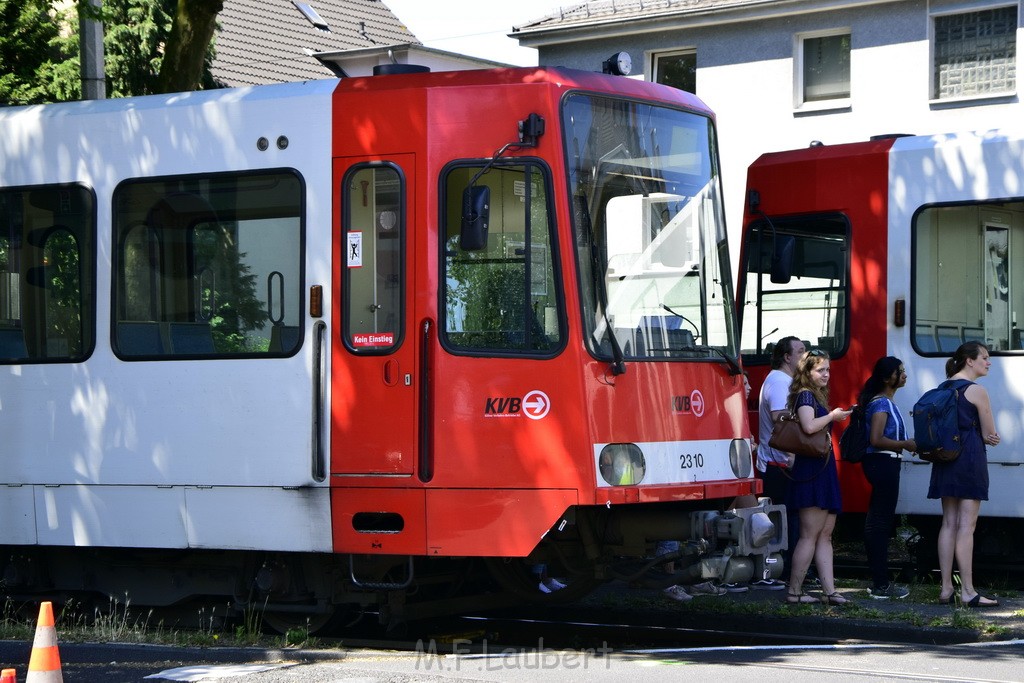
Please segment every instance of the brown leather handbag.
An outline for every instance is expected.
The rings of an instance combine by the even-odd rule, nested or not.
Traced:
[[[777,450],[792,453],[798,456],[817,458],[826,458],[831,452],[832,447],[830,431],[823,429],[813,434],[808,434],[803,430],[795,413],[780,411],[774,415],[772,433],[769,443],[770,447]]]

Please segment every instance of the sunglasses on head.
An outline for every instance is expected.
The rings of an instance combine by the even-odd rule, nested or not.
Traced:
[[[824,357],[828,355],[827,352],[821,349],[812,349],[807,351],[808,355],[812,357]]]

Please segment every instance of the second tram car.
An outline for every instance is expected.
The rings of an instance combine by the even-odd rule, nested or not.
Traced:
[[[1016,493],[1024,484],[1024,387],[1021,382],[1024,354],[1020,325],[1024,325],[1024,286],[1019,285],[1024,259],[1024,131],[1003,130],[929,136],[885,136],[859,143],[820,146],[763,155],[749,167],[739,295],[743,358],[758,387],[766,372],[771,346],[779,337],[792,334],[832,354],[832,398],[834,405],[850,406],[877,357],[893,354],[905,362],[908,384],[896,394],[896,402],[910,426],[912,405],[926,391],[945,379],[944,363],[963,341],[978,340],[989,346],[994,364],[983,382],[990,394],[1002,443],[988,449],[991,488],[976,535],[977,553],[993,559],[1019,555],[1019,531],[1024,509]],[[907,514],[926,539],[918,545],[925,556],[934,553],[940,504],[926,498],[931,465],[904,453],[898,512]],[[868,486],[858,465],[839,462],[845,510],[865,512]]]
[[[278,624],[326,625],[340,605],[378,605],[385,620],[412,614],[405,600],[464,596],[480,575],[518,598],[543,598],[532,570],[542,564],[570,585],[555,596],[576,596],[611,576],[640,576],[657,540],[679,539],[692,571],[729,580],[778,573],[782,515],[766,506],[731,511],[735,497],[756,494],[741,378],[713,117],[695,97],[665,87],[606,75],[546,68],[443,73],[396,67],[371,77],[137,98],[0,109],[0,569],[8,596],[72,590],[130,598],[135,605],[173,604],[197,596],[227,596],[238,610],[255,604]]]

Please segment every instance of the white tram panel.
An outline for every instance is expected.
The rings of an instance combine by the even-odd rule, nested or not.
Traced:
[[[95,192],[97,208],[96,348],[84,363],[0,365],[0,431],[4,441],[0,463],[0,542],[93,546],[205,547],[327,551],[331,549],[328,483],[315,481],[312,472],[314,320],[305,315],[302,348],[290,358],[123,361],[111,351],[111,197],[117,184],[127,179],[264,168],[296,168],[305,184],[305,281],[299,285],[303,297],[311,284],[324,284],[324,311],[331,311],[331,95],[338,81],[317,81],[297,84],[0,110],[0,187],[79,182]],[[271,142],[266,152],[256,149],[260,136]],[[278,136],[287,136],[287,148],[277,149]],[[329,454],[329,430],[324,429],[324,452]],[[329,392],[325,392],[324,415],[330,415]],[[330,362],[328,331],[323,363]]]
[[[892,302],[898,299],[912,302],[911,261],[914,256],[913,229],[915,213],[927,205],[969,203],[993,200],[1021,200],[1024,196],[1024,129],[1005,130],[908,137],[896,140],[889,154],[888,273],[888,346],[891,353],[908,363],[908,385],[896,394],[897,405],[909,422],[913,404],[923,393],[945,379],[945,362],[948,357],[924,357],[916,354],[910,340],[914,322],[908,305],[908,324],[900,328],[892,325]],[[1002,443],[987,449],[990,478],[989,499],[982,512],[991,517],[1024,517],[1024,503],[1018,494],[1024,487],[1024,366],[1024,357],[1014,354],[993,355],[990,374],[979,382],[989,391]],[[931,466],[904,454],[898,513],[939,514],[939,501],[926,499]],[[937,293],[940,297],[964,287],[963,282],[942,282]],[[1024,239],[1020,243],[1018,258],[1024,257]]]

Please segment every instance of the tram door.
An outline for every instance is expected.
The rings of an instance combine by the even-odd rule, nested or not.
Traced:
[[[335,160],[334,176],[340,211],[335,228],[335,323],[332,327],[335,340],[332,362],[331,473],[337,476],[411,476],[416,457],[416,332],[413,328],[414,260],[409,253],[414,243],[408,232],[413,223],[414,155],[398,155],[382,160],[344,158]]]

